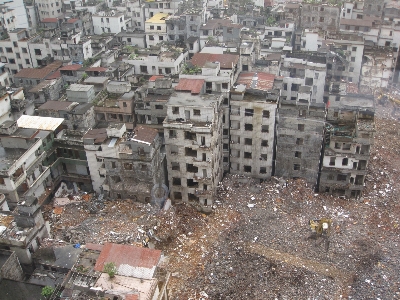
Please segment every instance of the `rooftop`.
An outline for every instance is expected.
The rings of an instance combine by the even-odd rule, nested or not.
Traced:
[[[65,101],[48,101],[46,102],[37,109],[40,110],[51,110],[58,111],[60,110],[69,111],[71,110],[79,104],[80,103],[75,102]]]
[[[86,68],[85,71],[93,72],[97,71],[98,72],[103,72],[107,71],[107,68],[101,67],[88,67],[90,68]]]
[[[85,139],[94,139],[94,143],[96,144],[100,144],[104,142],[108,137],[106,128],[102,128],[98,129],[93,129],[88,131],[83,137]]]
[[[197,79],[181,78],[179,81],[178,85],[175,88],[176,91],[189,91],[193,94],[199,94],[201,91],[204,85],[205,80],[203,79]]]
[[[55,18],[45,18],[40,21],[43,23],[57,23],[59,19]]]
[[[158,134],[158,130],[149,127],[143,126],[138,126],[132,131],[134,131],[134,135],[132,139],[130,140],[136,141],[140,143],[145,143],[149,145],[152,143]]]
[[[236,84],[241,84],[246,85],[246,88],[255,90],[268,91],[272,89],[274,84],[275,75],[267,73],[261,72],[241,72],[236,82]]]
[[[119,275],[148,279],[152,278],[156,267],[160,261],[161,257],[161,251],[147,248],[143,248],[127,245],[110,243],[106,243],[103,248],[98,259],[95,266],[95,270],[102,272],[105,264],[111,262],[115,264]]]
[[[161,23],[159,24],[165,23],[165,18],[169,16],[168,14],[164,13],[158,13],[156,14],[152,17],[144,22],[147,23]]]
[[[220,68],[223,69],[232,69],[234,65],[236,65],[237,64],[239,59],[239,55],[231,54],[224,54],[202,53],[195,53],[190,62],[194,65],[198,67],[202,67],[206,65],[207,62],[219,62],[220,64]]]
[[[62,61],[54,61],[54,62],[42,68],[27,68],[23,69],[13,76],[16,78],[25,78],[44,79],[55,71],[61,66],[62,66]]]
[[[210,30],[218,28],[222,26],[227,26],[232,24],[232,21],[229,19],[209,19],[206,24],[203,24],[200,29],[205,30]]]
[[[108,81],[108,77],[105,77],[96,76],[92,77],[89,77],[84,80],[85,83],[92,84],[103,84],[107,82]]]
[[[73,18],[71,19],[70,19],[66,22],[69,23],[74,23],[80,20],[78,19]]]
[[[18,127],[21,128],[29,128],[41,130],[45,130],[54,131],[63,123],[64,119],[62,118],[42,117],[38,116],[34,116],[22,115],[17,121]]]
[[[68,87],[68,91],[72,91],[79,92],[83,91],[86,92],[94,88],[93,87],[92,85],[75,84],[71,84],[69,88]]]
[[[34,259],[39,261],[42,264],[50,265],[59,267],[64,268],[71,269],[77,260],[79,255],[83,251],[80,248],[76,248],[72,245],[68,245],[61,247],[57,247],[53,246],[45,248],[41,248],[33,254]]]
[[[41,82],[37,85],[28,91],[28,92],[32,93],[36,93],[41,91],[42,89],[52,85],[56,83],[56,80],[52,79],[53,80],[45,80]]]
[[[60,71],[64,71],[71,70],[71,71],[78,70],[82,68],[82,65],[78,64],[73,64],[71,65],[67,65],[59,69]]]

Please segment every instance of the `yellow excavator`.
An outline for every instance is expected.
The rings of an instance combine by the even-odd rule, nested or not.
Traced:
[[[328,251],[329,249],[329,238],[328,240],[331,231],[332,221],[331,219],[327,218],[322,218],[320,219],[315,219],[309,220],[309,224],[312,234],[313,235],[309,238],[312,238],[316,240],[320,237],[322,237],[323,238],[319,244],[323,241],[325,241],[325,250]]]

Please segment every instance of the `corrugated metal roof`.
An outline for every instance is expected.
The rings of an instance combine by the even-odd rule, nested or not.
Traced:
[[[40,91],[44,88],[51,85],[56,81],[54,80],[45,80],[43,81],[28,91],[30,93],[35,93]]]
[[[78,102],[62,101],[48,101],[46,102],[37,109],[40,110],[53,110],[55,111],[64,110],[68,111],[80,104]]]
[[[205,81],[204,79],[195,79],[181,78],[179,81],[178,85],[175,88],[175,90],[180,91],[189,91],[193,94],[199,94],[201,91]]]
[[[164,76],[160,75],[154,75],[150,77],[149,81],[156,81],[156,79],[160,78],[164,78]]]
[[[194,65],[199,67],[203,67],[207,62],[219,62],[220,64],[220,68],[225,69],[231,69],[233,66],[237,64],[239,59],[239,55],[229,54],[224,54],[202,53],[195,53],[190,62]]]
[[[96,262],[94,269],[97,271],[102,272],[106,263],[113,262],[118,270],[118,274],[121,275],[130,276],[129,271],[135,273],[134,270],[139,270],[136,268],[140,268],[140,270],[145,271],[144,269],[149,269],[154,270],[158,264],[161,258],[161,251],[159,250],[145,248],[141,248],[129,245],[116,244],[112,243],[106,243],[103,248]]]
[[[88,131],[83,137],[85,139],[94,139],[94,143],[97,144],[102,143],[108,138],[106,128],[101,128],[99,129],[93,129]]]
[[[21,70],[21,71],[14,75],[15,78],[26,78],[43,79],[50,75],[55,71],[61,66],[62,66],[62,61],[54,61],[53,63],[49,64],[49,65],[39,69],[33,68],[26,68]]]
[[[156,129],[144,126],[137,126],[134,130],[135,135],[133,136],[133,140],[140,142],[144,142],[148,144],[151,144],[154,140],[158,133],[158,129],[157,131]]]
[[[62,118],[42,117],[38,116],[33,116],[23,115],[17,120],[17,124],[19,128],[27,128],[53,131],[55,130],[63,123],[64,119]]]
[[[72,18],[74,19],[70,19],[66,22],[69,23],[74,23],[80,19]]]
[[[61,71],[74,70],[78,70],[82,68],[82,65],[78,64],[73,64],[71,65],[67,65],[59,69]]]

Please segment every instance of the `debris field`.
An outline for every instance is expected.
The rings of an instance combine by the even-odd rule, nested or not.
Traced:
[[[213,213],[205,216],[186,204],[175,204],[168,210],[157,211],[149,205],[133,202],[129,200],[105,202],[103,207],[94,213],[88,207],[86,202],[70,203],[57,213],[51,204],[45,208],[45,218],[51,223],[53,238],[81,244],[110,242],[149,246],[161,249],[168,258],[166,267],[171,273],[169,288],[170,299],[353,299],[400,299],[400,240],[399,235],[400,209],[398,192],[400,188],[400,124],[397,113],[393,113],[391,107],[377,107],[375,143],[372,149],[368,175],[364,195],[358,199],[344,199],[314,192],[303,180],[287,180],[276,178],[260,183],[252,179],[229,174],[220,185]],[[321,218],[332,218],[332,228],[329,236],[325,238],[313,236],[307,221]]]

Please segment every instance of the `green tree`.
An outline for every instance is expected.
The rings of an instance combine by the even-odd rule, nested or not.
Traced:
[[[46,286],[42,288],[41,295],[46,298],[50,297],[53,293],[54,289],[50,286]]]
[[[106,263],[104,266],[103,271],[108,274],[110,278],[112,278],[116,275],[117,271],[115,264],[116,263],[111,262],[110,263]]]

